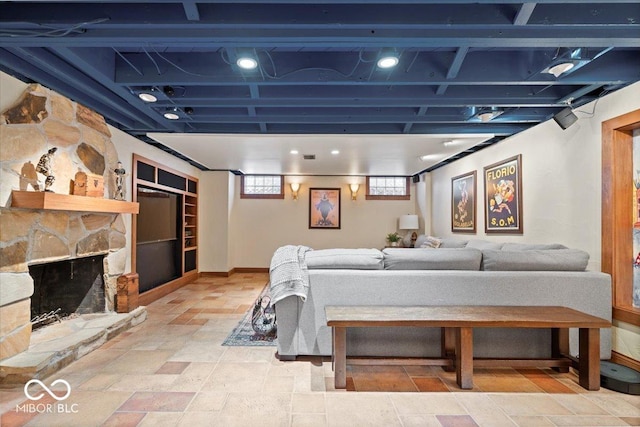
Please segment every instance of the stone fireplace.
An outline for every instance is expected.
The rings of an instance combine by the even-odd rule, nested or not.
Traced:
[[[55,180],[51,188],[57,194],[69,194],[72,180],[77,172],[100,175],[104,178],[104,197],[109,198],[114,188],[113,170],[117,167],[118,158],[109,130],[102,116],[40,85],[30,85],[15,105],[2,113],[0,117],[0,280],[0,360],[4,360],[28,349],[32,330],[31,315],[34,281],[29,271],[50,263],[73,260],[81,261],[98,255],[102,273],[103,311],[114,311],[117,278],[125,272],[127,257],[125,224],[121,214],[38,209],[21,209],[11,207],[11,190],[32,191],[43,188],[44,176],[35,172],[39,157],[53,147],[57,148],[52,160],[52,168]]]

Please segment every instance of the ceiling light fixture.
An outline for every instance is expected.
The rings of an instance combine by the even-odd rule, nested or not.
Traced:
[[[299,151],[294,149],[290,151],[290,154],[294,155],[299,154]]]
[[[399,63],[399,57],[394,54],[385,54],[378,59],[377,64],[378,68],[386,69],[394,67]]]
[[[341,152],[338,150],[332,150],[331,153],[333,155],[337,155]]]
[[[575,63],[571,62],[561,62],[557,64],[549,67],[545,72],[553,75],[557,78],[562,74],[570,70],[575,67]]]
[[[171,120],[178,120],[180,117],[178,108],[172,108],[164,113],[163,115],[166,119]]]
[[[484,123],[491,121],[497,117],[504,113],[504,111],[496,107],[483,108],[479,108],[473,107],[472,112],[471,119],[478,120]]]
[[[541,72],[551,74],[556,78],[560,77],[560,76],[574,71],[583,66],[592,60],[589,58],[583,57],[582,53],[583,49],[579,48],[571,50],[565,48],[563,49],[559,49],[549,66]]]
[[[257,60],[255,58],[247,56],[242,56],[237,59],[236,64],[241,68],[247,70],[251,70],[257,68],[258,64]]]
[[[149,90],[148,92],[140,92],[138,95],[139,98],[145,102],[149,103],[153,103],[158,101],[157,97],[153,94],[153,90]]]

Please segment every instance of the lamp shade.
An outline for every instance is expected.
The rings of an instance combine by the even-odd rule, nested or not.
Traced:
[[[419,222],[418,215],[417,215],[405,214],[407,215],[402,215],[399,220],[399,229],[404,230],[417,230],[419,227]]]

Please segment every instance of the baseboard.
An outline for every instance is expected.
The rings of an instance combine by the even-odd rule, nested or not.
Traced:
[[[640,361],[637,360],[630,357],[614,351],[612,352],[611,362],[631,368],[640,371]]]
[[[251,268],[237,267],[230,270],[226,272],[200,272],[200,277],[228,277],[234,274],[241,273],[269,273],[269,268]]]
[[[145,306],[157,300],[194,281],[198,278],[198,271],[192,271],[194,272],[187,273],[181,277],[140,294],[138,300],[140,305]]]
[[[230,272],[201,272],[199,273],[199,277],[229,277],[232,273],[232,271],[228,271]]]
[[[244,268],[238,267],[233,269],[234,273],[269,273],[269,268]]]

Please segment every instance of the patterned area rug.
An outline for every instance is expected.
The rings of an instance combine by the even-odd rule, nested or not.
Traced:
[[[253,307],[253,303],[252,306],[247,312],[239,323],[221,345],[228,346],[277,346],[277,337],[272,335],[266,337],[255,332],[252,327],[251,322],[251,318]],[[256,300],[263,296],[269,296],[269,284],[267,284],[260,295]]]

